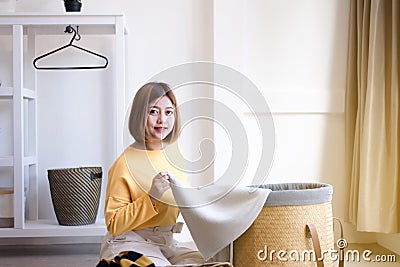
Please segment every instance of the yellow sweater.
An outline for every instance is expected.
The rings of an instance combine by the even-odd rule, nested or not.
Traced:
[[[156,202],[154,207],[148,194],[153,178],[159,172],[169,172],[182,181],[186,181],[186,177],[184,173],[173,166],[168,158],[174,158],[170,153],[176,153],[174,149],[158,150],[154,151],[144,150],[128,147],[114,163],[109,171],[105,205],[105,215],[106,225],[109,233],[116,236],[131,230],[139,230],[147,227],[156,226],[162,226],[174,224],[179,214],[179,208],[176,206],[170,189],[165,192],[161,200]],[[173,151],[169,153],[167,158],[165,151]]]

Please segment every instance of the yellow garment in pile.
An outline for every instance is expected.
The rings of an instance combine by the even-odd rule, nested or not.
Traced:
[[[170,145],[164,150],[156,150],[154,151],[137,149],[129,146],[114,163],[109,171],[105,205],[105,219],[108,232],[114,236],[117,236],[131,230],[138,230],[154,226],[164,226],[174,224],[179,214],[179,209],[176,205],[172,193],[170,189],[166,191],[160,201],[157,201],[154,207],[148,194],[153,178],[160,172],[168,172],[172,174],[181,181],[186,182],[186,175],[178,169],[170,162],[172,158],[181,158],[175,153],[179,153],[176,145]]]

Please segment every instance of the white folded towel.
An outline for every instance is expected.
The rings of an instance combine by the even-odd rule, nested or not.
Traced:
[[[200,188],[192,188],[186,187],[181,184],[170,174],[171,182],[171,188],[176,202],[179,207],[183,217],[198,249],[206,260],[212,257],[244,233],[251,225],[261,211],[271,190],[265,189],[250,190],[250,187],[242,186],[222,185],[217,183]]]

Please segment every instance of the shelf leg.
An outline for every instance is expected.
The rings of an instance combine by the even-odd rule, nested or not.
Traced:
[[[35,163],[29,166],[29,173],[28,171],[29,179],[28,204],[28,216],[29,220],[38,220],[38,176],[37,153],[37,97],[32,99],[28,100],[28,143],[28,155],[29,155],[35,158]],[[33,61],[35,57],[36,47],[36,29],[32,27],[28,27],[27,32],[27,54],[25,64],[27,66],[26,71],[26,80],[28,87],[32,89],[35,92],[37,92],[37,73],[33,66]]]
[[[23,97],[22,93],[23,89],[23,25],[13,25],[13,85],[14,89],[13,102],[14,148],[14,224],[14,228],[18,228],[20,229],[24,228],[25,219],[24,212],[25,214],[24,189],[24,143],[23,110]]]

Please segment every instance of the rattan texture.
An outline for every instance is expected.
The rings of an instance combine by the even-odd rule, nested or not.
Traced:
[[[101,191],[102,175],[102,167],[81,167],[79,168],[74,168],[56,169],[48,170],[48,177],[52,201],[56,216],[59,224],[69,226],[86,225],[95,223],[98,210]]]
[[[326,203],[296,206],[264,206],[261,212],[250,228],[240,237],[234,243],[234,267],[240,267],[277,266],[317,266],[316,261],[309,260],[308,253],[302,260],[302,251],[313,251],[311,239],[306,237],[306,224],[315,224],[320,240],[321,250],[325,250],[334,249],[333,222],[331,201]],[[263,262],[257,257],[257,253],[261,250],[265,250],[265,246],[268,246],[267,257]],[[333,267],[334,263],[328,255],[324,255],[324,267]],[[278,260],[277,253],[281,249],[288,253],[281,258],[287,259],[287,261]],[[297,258],[298,253],[300,256],[298,261],[291,260],[288,254],[295,249],[296,253],[291,254],[292,258]],[[271,250],[275,250],[275,253],[271,255]],[[264,254],[259,254],[264,257]]]

